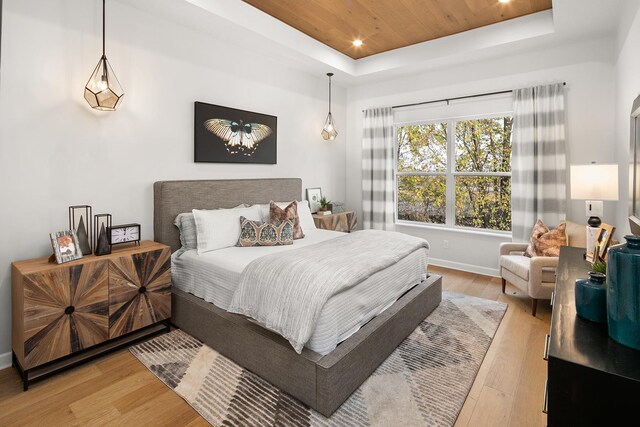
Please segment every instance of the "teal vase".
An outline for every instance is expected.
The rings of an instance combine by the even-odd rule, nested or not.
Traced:
[[[607,273],[607,299],[608,333],[611,338],[621,344],[635,349],[640,350],[640,236],[628,235],[624,237],[628,243],[612,247],[608,250]]]
[[[589,272],[589,279],[577,279],[575,283],[575,302],[577,315],[581,317],[594,322],[603,323],[607,322],[606,284],[606,278],[605,274],[596,272]]]

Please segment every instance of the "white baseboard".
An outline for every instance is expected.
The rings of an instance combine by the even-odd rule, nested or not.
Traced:
[[[454,269],[468,272],[490,276],[497,277],[499,276],[499,269],[491,268],[469,264],[446,260],[441,259],[429,258],[429,264],[431,265]]]
[[[0,369],[4,369],[10,367],[11,367],[12,361],[11,352],[7,352],[7,353],[0,354]]]

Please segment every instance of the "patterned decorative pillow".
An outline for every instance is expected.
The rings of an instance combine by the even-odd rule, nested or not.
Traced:
[[[240,247],[259,246],[270,246],[289,245],[293,244],[294,224],[294,220],[290,219],[283,221],[279,221],[275,223],[264,223],[260,221],[253,221],[241,216],[240,223],[241,230],[239,239],[236,245]]]
[[[288,205],[284,208],[281,208],[273,201],[270,202],[269,214],[269,223],[278,223],[290,219],[294,220],[294,230],[293,239],[300,239],[305,237],[305,236],[300,225],[299,217],[297,211],[297,201],[294,200]]]
[[[549,230],[542,220],[538,219],[532,231],[529,244],[524,254],[526,257],[545,256],[558,257],[561,246],[567,245],[566,223],[562,222],[559,226],[552,230]]]

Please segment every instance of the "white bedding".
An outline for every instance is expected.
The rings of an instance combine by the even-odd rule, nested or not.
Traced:
[[[331,297],[323,308],[315,329],[306,347],[320,354],[326,354],[334,350],[338,343],[349,337],[367,322],[393,304],[402,294],[425,278],[428,259],[428,249],[422,248],[411,253],[396,264],[373,275],[359,284]],[[196,250],[180,251],[175,252],[172,257],[172,278],[174,286],[227,310],[240,279],[240,274],[251,261],[266,255],[294,249],[342,236],[340,232],[316,229],[305,231],[305,238],[296,240],[293,245],[265,247],[230,247],[213,251],[198,255]],[[372,301],[388,301],[384,304],[372,306]]]

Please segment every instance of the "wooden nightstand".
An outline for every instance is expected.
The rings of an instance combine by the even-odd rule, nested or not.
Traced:
[[[13,262],[12,267],[12,339],[13,363],[20,372],[26,391],[29,383],[108,351],[169,328],[169,319],[171,315],[171,254],[169,246],[155,242],[143,241],[140,245],[114,246],[111,254],[102,256],[89,255],[77,260],[61,264],[47,262],[49,257]]]
[[[343,211],[345,212],[334,213],[326,215],[313,214],[314,222],[317,228],[322,229],[346,232],[357,231],[357,219],[355,211]]]

